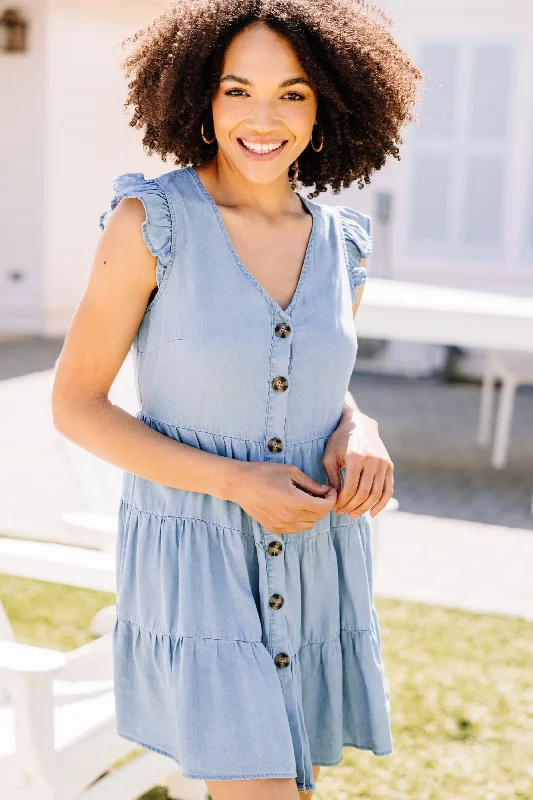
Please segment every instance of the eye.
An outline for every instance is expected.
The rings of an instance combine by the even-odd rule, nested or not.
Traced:
[[[298,102],[306,100],[306,96],[298,92],[293,91],[285,94],[284,97],[288,97],[293,102]],[[241,97],[247,94],[244,89],[238,88],[234,88],[223,92],[227,96]]]
[[[305,96],[297,92],[289,92],[284,96],[291,95],[292,95],[292,101],[302,101],[306,99]]]

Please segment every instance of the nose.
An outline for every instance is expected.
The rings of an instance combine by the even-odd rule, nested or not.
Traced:
[[[252,108],[248,122],[250,128],[255,130],[259,134],[265,134],[280,128],[280,123],[279,118],[275,112],[273,104],[265,101],[257,101]]]

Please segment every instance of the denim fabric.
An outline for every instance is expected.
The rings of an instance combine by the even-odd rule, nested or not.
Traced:
[[[392,752],[389,686],[382,660],[379,624],[372,597],[372,562],[368,513],[356,518],[329,512],[309,530],[273,535],[235,504],[206,494],[167,487],[125,472],[120,503],[117,549],[117,617],[113,634],[117,725],[119,735],[175,759],[187,778],[236,779],[295,777],[299,791],[314,789],[312,765],[334,765],[342,761],[344,745],[369,750],[381,756]],[[240,261],[215,203],[192,166],[147,179],[139,172],[114,177],[111,207],[100,215],[101,230],[121,197],[139,197],[148,215],[142,227],[144,241],[157,259],[158,292],[147,308],[132,344],[141,421],[163,435],[220,456],[247,461],[292,463],[321,483],[328,481],[321,461],[328,438],[337,426],[358,348],[352,309],[356,287],[367,278],[360,261],[371,251],[370,217],[347,207],[318,204],[298,194],[312,218],[312,230],[295,295],[283,311]],[[279,375],[289,380],[286,391],[276,392],[271,382]],[[282,440],[283,450],[272,453],[266,445],[273,436]],[[281,338],[274,330],[279,322],[290,323],[290,335]],[[276,592],[285,599],[281,608],[271,608],[269,598]],[[282,652],[290,657],[288,666],[276,666],[275,657]],[[267,548],[271,541],[283,544],[278,556]]]

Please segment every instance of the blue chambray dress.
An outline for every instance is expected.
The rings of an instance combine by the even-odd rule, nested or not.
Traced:
[[[282,535],[269,532],[236,504],[207,494],[167,487],[124,471],[117,545],[117,618],[113,629],[117,734],[176,760],[186,778],[224,780],[295,777],[299,791],[315,789],[311,765],[336,765],[343,759],[343,746],[367,749],[381,756],[392,752],[389,685],[382,660],[379,622],[373,602],[371,548],[368,512],[354,519],[330,511],[310,529]],[[298,195],[312,218],[312,229],[295,294],[285,311],[273,300],[238,257],[217,206],[190,165],[147,180],[142,173],[126,173],[113,178],[111,206],[99,216],[101,230],[121,197],[139,197],[147,210],[141,233],[151,253],[157,256],[157,294],[148,305],[132,344],[139,409],[136,418],[165,436],[224,458],[294,465],[322,484],[328,477],[321,461],[328,438],[337,426],[358,350],[352,310],[356,286],[367,278],[360,260],[371,252],[371,218],[349,207],[320,204]]]

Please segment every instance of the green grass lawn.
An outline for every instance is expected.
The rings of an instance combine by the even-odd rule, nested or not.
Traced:
[[[466,613],[413,603],[376,598],[382,630],[384,658],[391,686],[392,701],[391,714],[395,753],[379,758],[367,752],[345,747],[343,763],[335,767],[323,768],[314,799],[328,800],[533,800],[533,623],[507,617]],[[115,601],[113,595],[0,576],[0,595],[20,641],[63,650],[71,649],[91,640],[87,627],[96,610]],[[143,800],[166,800],[166,791],[161,787],[144,796]]]

